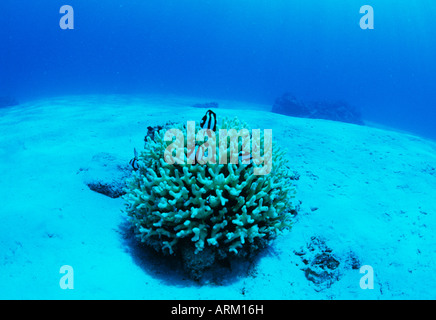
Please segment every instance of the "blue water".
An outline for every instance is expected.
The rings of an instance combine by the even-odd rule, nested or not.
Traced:
[[[0,96],[13,96],[22,101],[63,94],[110,93],[136,94],[141,93],[167,93],[212,98],[233,99],[270,104],[287,90],[304,100],[329,99],[345,100],[361,109],[365,120],[377,122],[436,139],[435,121],[436,117],[436,2],[429,0],[402,1],[330,0],[245,0],[195,1],[153,0],[107,1],[85,0],[54,1],[2,0],[0,6]],[[60,7],[66,3],[74,8],[74,30],[63,30],[59,27]],[[372,5],[374,9],[374,30],[362,30],[358,24],[362,15],[359,10],[362,5]]]

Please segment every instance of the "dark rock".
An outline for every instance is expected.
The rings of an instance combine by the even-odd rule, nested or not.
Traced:
[[[300,178],[300,174],[296,171],[291,171],[293,172],[289,175],[289,179],[294,181],[298,181]]]
[[[316,284],[324,284],[328,287],[335,281],[339,280],[339,276],[338,269],[340,263],[333,255],[325,253],[317,254],[311,262],[309,266],[305,270],[305,274],[306,278]]]
[[[126,187],[126,180],[131,174],[132,169],[128,162],[120,159],[115,155],[107,153],[99,153],[94,155],[89,165],[84,168],[81,168],[80,171],[83,175],[83,182],[92,190],[110,197],[113,198],[117,198],[125,194],[124,188]]]
[[[193,107],[196,108],[207,108],[205,109],[218,108],[219,106],[220,105],[216,102],[207,102],[209,103],[194,104]]]
[[[203,273],[209,268],[214,265],[216,258],[216,250],[211,250],[213,249],[207,247],[203,250],[195,254],[195,248],[192,246],[184,246],[181,250],[181,254],[185,271],[189,276],[192,280],[199,280],[203,277]]]
[[[303,102],[299,101],[296,97],[289,93],[285,93],[282,97],[277,98],[273,106],[272,112],[287,115],[299,117],[309,117],[310,113],[311,113],[309,109]]]
[[[226,251],[219,248],[206,246],[202,251],[195,253],[195,247],[189,239],[182,240],[177,249],[175,254],[181,257],[183,268],[189,278],[196,281],[203,281],[211,279],[216,279],[223,278],[223,274],[230,272],[233,273],[243,273],[247,271],[247,267],[252,264],[262,250],[266,249],[272,237],[265,236],[265,238],[257,239],[252,243],[246,245],[238,250],[238,255],[230,254]]]
[[[421,170],[422,172],[432,175],[432,176],[436,175],[436,171],[434,167],[430,165],[428,165],[423,169]]]
[[[297,200],[299,201],[296,201],[292,208],[289,209],[289,214],[294,218],[298,215],[301,210],[302,201],[301,200]]]
[[[342,254],[335,253],[333,249],[329,247],[323,239],[313,236],[307,244],[299,250],[294,252],[298,257],[299,255],[304,265],[302,268],[307,279],[315,284],[317,291],[328,288],[335,282],[339,280],[346,269],[357,269],[361,266],[359,260],[353,252],[349,251]]]
[[[345,258],[345,259],[344,263],[346,267],[347,266],[351,267],[354,270],[360,269],[361,265],[360,261],[356,254],[354,252],[350,251]]]
[[[8,96],[0,96],[0,108],[5,107],[14,106],[19,104],[18,102],[15,98]]]
[[[305,275],[307,279],[317,285],[320,285],[324,287],[330,287],[335,281],[339,280],[339,268],[340,263],[336,257],[334,256],[326,245],[325,242],[317,238],[312,238],[310,242],[307,247],[309,252],[312,253],[309,257],[305,257],[306,261],[302,261],[307,265],[304,269]]]
[[[151,140],[155,140],[154,139],[155,132],[157,132],[163,129],[169,129],[173,127],[175,123],[170,121],[163,125],[149,126],[147,128],[147,133],[145,137],[144,136],[144,140],[146,143],[149,136]]]
[[[331,120],[357,124],[362,125],[364,124],[359,111],[347,103],[343,101],[332,102],[324,101],[304,102],[297,99],[296,97],[289,93],[285,93],[282,97],[277,98],[272,108],[272,112],[296,117]]]
[[[322,253],[316,255],[312,262],[312,266],[317,266],[321,268],[322,269],[328,269],[332,270],[336,269],[339,265],[340,263],[331,255],[327,253]]]

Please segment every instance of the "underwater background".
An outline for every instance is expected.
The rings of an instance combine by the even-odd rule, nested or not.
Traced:
[[[44,97],[80,94],[169,94],[238,100],[272,105],[277,97],[288,91],[303,100],[344,100],[362,110],[363,119],[436,139],[435,120],[436,57],[436,4],[429,0],[406,1],[318,0],[298,1],[282,0],[160,1],[156,0],[104,1],[87,0],[53,1],[4,0],[0,4],[0,96],[11,96],[22,102]],[[66,3],[74,8],[74,30],[62,30],[59,26],[60,15],[59,8]],[[371,5],[374,9],[375,29],[363,31],[358,24],[363,15],[358,11],[362,5]]]
[[[0,273],[0,299],[428,299],[434,299],[436,292],[436,201],[436,104],[436,2],[428,0],[405,1],[321,0],[177,0],[85,0],[57,1],[1,0],[0,5]],[[162,137],[169,127],[183,128],[187,121],[196,121],[197,128],[248,128],[273,129],[274,168],[267,178],[250,174],[254,163],[211,167],[200,164],[166,166],[161,157],[167,142]],[[62,29],[60,8],[66,4],[74,8],[74,29]],[[374,29],[361,29],[361,8],[369,4],[374,10]]]

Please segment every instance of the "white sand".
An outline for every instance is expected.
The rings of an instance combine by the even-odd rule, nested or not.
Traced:
[[[436,255],[436,171],[436,143],[415,136],[373,128],[321,120],[298,119],[268,112],[269,107],[219,100],[218,117],[237,115],[255,128],[272,129],[274,138],[287,149],[290,166],[301,174],[298,184],[298,198],[303,206],[291,232],[279,237],[258,261],[254,271],[248,275],[238,274],[220,285],[210,284],[199,285],[160,265],[160,260],[134,251],[123,240],[123,200],[110,198],[89,190],[78,173],[80,167],[88,163],[93,155],[100,152],[114,153],[129,161],[134,147],[140,148],[148,126],[174,121],[200,120],[206,110],[189,107],[205,99],[170,97],[85,96],[47,99],[0,110],[0,189],[1,195],[0,220],[0,299],[434,299],[436,295],[435,259]],[[361,275],[358,270],[349,269],[329,288],[320,291],[304,276],[300,257],[293,254],[313,236],[323,237],[336,254],[352,250],[363,265],[371,265],[374,270],[374,290],[362,290],[359,285]],[[59,286],[61,265],[71,265],[74,269],[74,290],[62,290]],[[311,207],[320,208],[312,212]]]

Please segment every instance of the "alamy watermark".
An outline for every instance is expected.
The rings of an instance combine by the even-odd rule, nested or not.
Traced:
[[[60,274],[64,274],[61,278],[59,282],[59,284],[60,288],[64,290],[69,289],[74,289],[74,272],[72,267],[68,265],[62,265],[60,269]]]
[[[61,18],[59,22],[59,25],[62,30],[70,29],[74,29],[74,10],[72,6],[68,5],[65,5],[61,7],[59,12],[60,14],[64,14]]]
[[[60,9],[60,14],[63,14],[59,22],[59,25],[62,30],[74,29],[74,10],[72,6],[68,5],[63,5]],[[363,5],[360,9],[360,13],[365,15],[360,18],[360,28],[364,30],[369,29],[374,29],[374,10],[372,6],[368,5]]]
[[[361,277],[360,282],[360,288],[365,290],[366,289],[374,289],[374,272],[372,266],[368,265],[365,265],[360,268],[360,273],[365,275]]]
[[[360,22],[360,28],[364,30],[369,29],[374,29],[374,10],[372,6],[368,5],[365,5],[360,8],[360,13],[365,15],[361,17]]]
[[[263,129],[263,147],[262,144],[261,133],[260,129],[253,129],[251,135],[248,129],[234,130],[236,129],[220,129],[218,135],[219,139],[218,152],[218,160],[219,164],[236,164],[240,163],[248,165],[252,162],[257,165],[263,164],[263,166],[254,167],[254,175],[266,175],[270,173],[272,168],[272,129]],[[195,121],[187,121],[187,143],[186,147],[187,153],[185,156],[185,137],[182,131],[178,129],[170,129],[165,132],[164,140],[171,143],[166,149],[164,153],[164,161],[169,164],[194,164],[197,160],[197,163],[202,164],[208,163],[213,164],[217,164],[217,149],[216,132],[209,129],[201,129],[195,135]],[[241,138],[241,151],[239,151],[239,138]],[[231,142],[228,146],[228,138]],[[260,154],[263,149],[263,155]],[[230,157],[230,162],[227,161]],[[199,142],[203,144],[197,144]],[[175,156],[173,155],[175,150]]]

